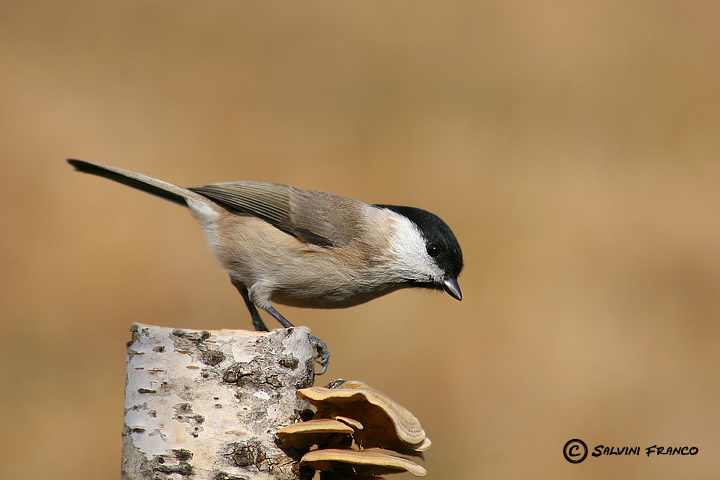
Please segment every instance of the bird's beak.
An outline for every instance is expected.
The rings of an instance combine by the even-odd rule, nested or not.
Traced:
[[[447,293],[453,297],[458,300],[462,300],[462,295],[457,279],[453,278],[448,278],[444,280],[444,289]]]

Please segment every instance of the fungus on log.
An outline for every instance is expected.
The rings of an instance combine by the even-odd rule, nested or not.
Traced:
[[[284,446],[297,449],[302,453],[300,464],[321,471],[321,480],[353,480],[378,479],[380,475],[408,472],[418,476],[424,476],[427,470],[402,455],[424,457],[424,452],[431,444],[419,422],[409,411],[387,396],[361,382],[341,380],[335,380],[326,387],[312,387],[297,391],[298,397],[308,400],[317,410],[313,419],[284,427],[276,433]]]
[[[303,422],[295,423],[282,428],[277,431],[277,436],[282,440],[284,445],[293,448],[307,448],[317,444],[325,444],[330,442],[332,437],[337,437],[340,443],[343,441],[343,436],[349,439],[354,432],[353,428],[337,420],[331,419],[322,419],[318,418]]]
[[[419,422],[409,411],[382,393],[361,382],[355,381],[338,381],[329,388],[323,387],[311,387],[299,391],[298,396],[309,401],[318,409],[316,418],[334,418],[351,426],[359,424],[360,428],[356,428],[354,438],[362,448],[378,447],[392,450],[404,454],[421,456],[420,453],[428,449],[431,444]]]
[[[373,478],[381,475],[408,472],[416,476],[425,476],[427,472],[423,467],[407,459],[386,454],[381,452],[364,450],[336,449],[319,449],[307,453],[302,458],[301,463],[317,470],[335,472],[339,478]]]

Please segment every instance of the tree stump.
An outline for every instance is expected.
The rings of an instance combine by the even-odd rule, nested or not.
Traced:
[[[125,419],[123,435],[122,478],[126,480],[177,480],[182,478],[222,480],[259,479],[297,480],[308,474],[299,470],[293,460],[276,445],[275,431],[293,421],[309,404],[295,395],[298,389],[313,386],[314,349],[309,340],[309,329],[302,327],[276,330],[272,332],[253,332],[238,330],[204,331],[167,328],[138,324],[132,327],[132,339],[128,344]]]

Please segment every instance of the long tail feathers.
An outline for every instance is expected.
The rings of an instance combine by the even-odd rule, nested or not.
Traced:
[[[183,206],[188,206],[187,202],[187,198],[200,199],[207,203],[207,200],[191,191],[163,181],[144,175],[112,167],[105,166],[74,159],[68,159],[68,161],[77,171],[104,177],[162,198]]]

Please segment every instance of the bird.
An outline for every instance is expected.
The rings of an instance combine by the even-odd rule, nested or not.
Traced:
[[[462,249],[449,226],[437,216],[425,210],[413,207],[366,203],[337,195],[278,184],[248,181],[211,184],[194,188],[185,188],[148,176],[114,167],[73,159],[67,159],[77,171],[103,177],[154,195],[188,208],[203,230],[210,250],[230,277],[231,282],[243,298],[256,331],[269,331],[259,314],[258,308],[266,312],[287,329],[294,326],[273,307],[273,303],[306,308],[345,308],[364,303],[397,290],[412,287],[444,291],[457,300],[463,299],[457,279],[463,267]],[[321,368],[320,375],[327,370],[330,354],[326,344],[317,338],[310,336],[317,353],[315,359]]]

